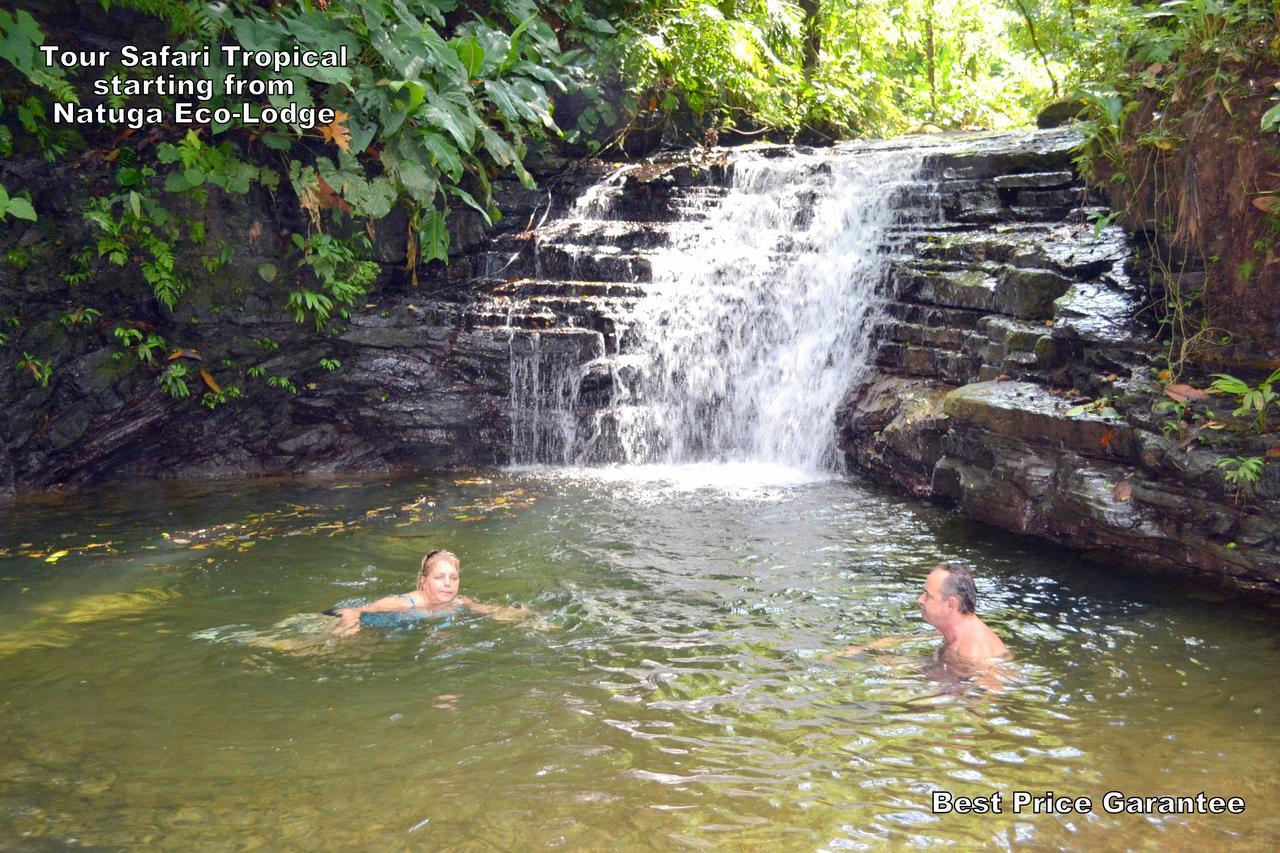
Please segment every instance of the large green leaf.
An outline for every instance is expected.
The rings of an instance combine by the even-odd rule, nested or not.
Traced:
[[[435,30],[428,26],[424,26],[419,33],[419,38],[426,49],[426,55],[430,59],[432,68],[441,70],[456,78],[464,84],[469,76],[467,67],[462,63],[454,49],[448,45]]]
[[[388,91],[403,94],[398,103],[405,109],[407,114],[413,114],[422,103],[427,93],[427,86],[418,80],[396,80],[387,82]]]
[[[536,120],[536,116],[515,94],[507,82],[500,80],[485,80],[484,85],[485,91],[503,116],[512,124],[518,123],[522,118]]]
[[[484,130],[483,124],[475,121],[443,97],[432,102],[422,113],[423,119],[431,125],[446,130],[462,150],[470,152],[476,129]]]
[[[435,260],[447,262],[449,245],[450,241],[444,214],[438,210],[433,209],[427,215],[420,228],[420,242],[421,246],[420,259],[423,263]]]
[[[456,186],[449,186],[447,189],[448,194],[458,198],[481,214],[486,224],[492,224],[490,216],[487,210],[477,202],[471,194]]]
[[[340,22],[319,11],[312,11],[293,18],[285,18],[290,33],[299,45],[305,45],[308,49],[320,51],[337,51],[345,45],[349,59],[357,54],[357,47],[354,37],[343,29]],[[350,87],[352,80],[352,70],[344,66],[318,66],[313,68],[302,67],[297,70],[301,75],[315,81],[330,84],[341,84]]]
[[[438,133],[431,131],[424,131],[419,134],[419,140],[434,159],[438,168],[456,182],[461,178],[463,171],[463,162],[457,149],[444,137]]]
[[[273,21],[264,21],[247,17],[234,20],[232,27],[238,42],[244,48],[251,51],[279,49],[284,33],[283,28],[277,23]]]
[[[460,61],[466,69],[469,78],[478,78],[485,59],[485,51],[479,40],[473,36],[453,40],[451,44]]]
[[[350,117],[347,122],[347,126],[351,133],[349,141],[349,149],[352,154],[359,154],[366,150],[377,131],[377,127],[374,123],[363,121],[356,117]]]
[[[423,204],[433,203],[435,195],[439,188],[439,183],[420,163],[410,160],[400,162],[398,176],[401,184],[413,199]]]
[[[426,65],[426,58],[419,52],[412,52],[412,45],[393,37],[391,28],[386,26],[386,19],[371,5],[362,6],[368,31],[369,42],[383,59],[396,73],[401,79],[416,79]]]
[[[24,71],[33,68],[35,57],[35,46],[43,43],[44,37],[35,19],[25,10],[18,10],[16,18],[11,16],[5,10],[0,10],[0,31],[5,37],[0,42],[0,58],[7,60],[17,68]]]
[[[534,189],[536,185],[532,177],[520,162],[519,156],[513,147],[505,140],[490,128],[482,124],[479,129],[486,149],[500,165],[511,167],[516,173],[522,185],[529,189]]]
[[[1262,116],[1260,123],[1261,131],[1266,132],[1275,129],[1280,123],[1280,102],[1268,109]]]

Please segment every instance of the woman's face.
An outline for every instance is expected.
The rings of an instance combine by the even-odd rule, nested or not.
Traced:
[[[428,605],[439,605],[451,603],[459,592],[459,573],[457,568],[452,564],[446,561],[441,561],[434,564],[428,574],[420,576],[419,587]]]

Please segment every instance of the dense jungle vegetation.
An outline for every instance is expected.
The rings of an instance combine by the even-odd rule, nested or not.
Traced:
[[[1090,121],[1082,164],[1135,228],[1149,232],[1164,273],[1160,317],[1171,376],[1190,360],[1255,330],[1247,322],[1229,329],[1230,304],[1273,278],[1280,199],[1228,168],[1217,178],[1245,186],[1229,216],[1250,238],[1229,246],[1206,224],[1225,214],[1201,197],[1188,202],[1178,184],[1199,125],[1212,125],[1221,143],[1250,149],[1252,176],[1267,160],[1280,113],[1273,103],[1278,38],[1273,5],[1243,0],[867,0],[858,4],[834,0],[549,0],[297,0],[293,2],[117,0],[77,3],[32,0],[0,14],[0,229],[41,217],[39,180],[86,174],[85,242],[60,248],[59,287],[67,288],[61,330],[93,330],[114,340],[124,357],[151,367],[170,396],[186,399],[195,389],[211,409],[239,395],[241,382],[259,379],[288,392],[294,382],[240,365],[232,376],[182,358],[181,327],[159,321],[181,313],[184,297],[228,263],[236,246],[210,237],[198,211],[212,197],[267,192],[304,210],[306,226],[289,235],[287,262],[260,266],[258,276],[279,291],[278,309],[326,334],[363,300],[381,271],[369,252],[375,225],[397,208],[407,211],[405,266],[415,285],[420,265],[450,256],[450,211],[469,209],[492,221],[494,180],[511,176],[531,187],[533,161],[758,138],[812,142],[919,130],[1025,126],[1046,103],[1062,99]],[[249,50],[347,50],[347,66],[284,70],[299,103],[335,109],[334,120],[308,131],[285,125],[98,127],[53,123],[53,102],[98,103],[88,84],[111,75],[138,80],[171,72],[215,81],[211,106],[245,100],[217,91],[226,68],[47,68],[38,47],[47,43],[70,49],[238,44]],[[16,301],[0,295],[0,353],[28,382],[47,386],[54,367]],[[132,290],[136,312],[107,311],[94,291],[101,279]],[[5,277],[21,272],[33,261],[30,245],[6,243]],[[110,107],[163,102],[165,98],[107,96]],[[1197,270],[1194,287],[1177,284],[1191,267]],[[243,69],[245,76],[270,77],[271,69]],[[39,173],[40,161],[65,170]],[[257,99],[281,107],[288,97]]]

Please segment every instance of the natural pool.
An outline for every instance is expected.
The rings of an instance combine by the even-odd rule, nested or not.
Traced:
[[[588,471],[492,471],[370,479],[135,484],[9,505],[0,516],[0,841],[5,848],[344,849],[690,848],[832,850],[952,844],[1107,849],[1271,849],[1280,833],[1280,633],[1274,612],[1088,564],[1069,554],[970,524],[952,514],[844,480],[808,481],[775,470],[717,467]],[[957,558],[978,566],[982,613],[1018,656],[998,692],[929,677],[930,641],[887,654],[824,662],[822,651],[920,627],[914,600],[929,564]],[[474,616],[326,642],[304,617],[343,599],[411,589],[421,553],[448,546],[463,558],[462,591],[484,602],[526,604],[547,624],[511,624]],[[1094,798],[1092,816],[931,815],[929,793],[937,787],[968,795],[1024,790]],[[1143,817],[1102,812],[1105,791],[1244,797],[1244,815]]]

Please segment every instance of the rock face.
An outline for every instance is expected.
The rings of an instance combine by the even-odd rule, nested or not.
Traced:
[[[20,269],[6,260],[0,309],[9,354],[30,353],[53,367],[47,388],[38,382],[37,366],[0,370],[0,494],[117,477],[201,477],[485,464],[560,458],[574,423],[595,422],[600,438],[585,459],[609,461],[609,430],[598,428],[613,396],[627,386],[628,317],[653,276],[653,257],[672,239],[666,224],[679,219],[692,228],[725,193],[734,167],[731,153],[673,155],[606,174],[605,167],[583,167],[549,182],[547,192],[501,187],[502,223],[485,234],[467,215],[453,217],[454,257],[447,269],[419,269],[417,287],[402,270],[404,222],[387,220],[373,236],[384,273],[365,306],[321,335],[284,312],[284,293],[255,274],[265,261],[287,268],[288,233],[306,229],[261,196],[240,204],[213,197],[209,231],[241,248],[235,259],[171,314],[156,306],[140,311],[122,281],[94,281],[92,292],[48,286],[69,270],[71,248],[89,238],[78,218],[82,201],[51,179],[38,224],[0,237],[0,256],[26,258]],[[1071,167],[1075,131],[1058,130],[886,143],[926,147],[926,179],[900,201],[931,215],[903,217],[870,368],[854,380],[836,416],[842,448],[852,467],[919,497],[949,500],[978,520],[1129,561],[1212,575],[1246,586],[1280,588],[1280,466],[1270,465],[1247,500],[1223,480],[1217,464],[1227,451],[1167,439],[1154,415],[1145,336],[1133,334],[1144,290],[1132,280],[1133,245],[1117,227],[1094,229],[1089,214],[1102,213]],[[143,364],[112,337],[119,324],[160,333],[189,368],[192,397],[175,401],[160,389],[160,365]],[[200,404],[203,367],[223,385],[238,384],[245,397],[207,411]],[[581,216],[588,185],[610,196],[610,216]],[[103,312],[85,324],[67,320],[87,304]],[[1250,456],[1274,450],[1259,438]]]
[[[1085,220],[1093,202],[1068,167],[1069,132],[1043,135],[1033,158],[983,148],[937,163],[945,200],[943,220],[921,234],[895,274],[896,287],[878,336],[874,370],[855,381],[838,414],[842,446],[852,466],[916,496],[955,501],[962,511],[979,521],[1105,555],[1108,560],[1200,574],[1250,589],[1280,590],[1280,466],[1266,466],[1263,477],[1246,500],[1224,480],[1218,462],[1234,454],[1265,456],[1275,442],[1262,439],[1229,450],[1167,438],[1151,404],[1165,397],[1153,383],[1139,316],[1142,294],[1129,275],[1135,252],[1119,228],[1094,229]]]
[[[73,267],[70,255],[94,238],[81,218],[86,183],[80,175],[52,175],[37,203],[42,219],[28,228],[10,228],[0,240],[0,317],[7,343],[0,385],[0,494],[124,477],[214,477],[302,472],[381,470],[403,465],[450,466],[493,464],[509,458],[509,335],[472,330],[467,311],[477,296],[453,281],[424,269],[419,288],[404,280],[404,221],[384,220],[373,249],[386,266],[366,305],[321,332],[294,321],[284,304],[291,286],[283,278],[271,285],[257,274],[260,263],[289,270],[288,233],[307,231],[307,225],[259,194],[230,200],[213,190],[207,208],[183,211],[207,223],[209,246],[221,239],[238,248],[229,266],[204,273],[187,246],[178,262],[195,280],[171,312],[138,296],[139,287],[111,269],[78,288],[60,284]],[[158,335],[166,341],[147,364],[116,338],[117,327]],[[500,189],[512,229],[526,219],[540,195],[509,186]],[[188,397],[175,398],[162,391],[160,376],[171,351],[187,370]],[[208,410],[201,403],[206,386],[201,369],[222,389],[238,388],[244,396]],[[465,214],[453,220],[453,244],[462,251],[483,238]],[[51,366],[47,386],[13,364],[24,352]],[[87,306],[101,313],[79,324],[67,317]]]

